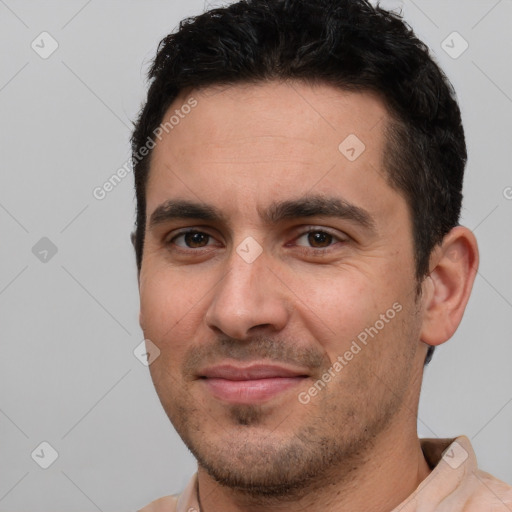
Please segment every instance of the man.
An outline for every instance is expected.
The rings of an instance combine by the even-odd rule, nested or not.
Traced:
[[[151,85],[132,137],[138,220],[133,238],[139,274],[140,323],[147,341],[151,375],[162,404],[177,431],[198,461],[198,471],[180,497],[162,497],[143,511],[209,512],[310,510],[384,512],[401,510],[512,511],[512,488],[477,468],[476,458],[468,438],[418,440],[416,422],[423,370],[436,346],[450,339],[462,319],[478,266],[478,247],[472,232],[458,224],[466,150],[459,109],[448,80],[401,18],[361,0],[248,0],[187,20],[161,43],[150,73]]]

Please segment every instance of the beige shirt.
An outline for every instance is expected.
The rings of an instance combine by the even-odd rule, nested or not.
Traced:
[[[512,512],[512,487],[478,468],[475,454],[469,439],[465,435],[452,439],[420,439],[421,445],[425,458],[432,470],[429,475],[408,498],[390,512]],[[195,474],[181,495],[164,497],[153,502],[138,512],[200,512],[197,496],[197,474]]]

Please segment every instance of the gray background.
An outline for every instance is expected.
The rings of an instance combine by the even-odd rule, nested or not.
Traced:
[[[101,185],[128,160],[130,127],[144,98],[146,69],[160,39],[173,29],[182,17],[202,12],[207,5],[201,0],[173,1],[54,1],[0,0],[0,36],[2,48],[0,71],[0,336],[0,511],[132,511],[158,497],[181,490],[196,467],[162,411],[146,368],[132,353],[143,338],[138,323],[138,299],[135,264],[129,234],[133,226],[135,204],[131,174],[102,200],[94,199],[93,189]],[[512,4],[510,0],[406,0],[382,2],[385,7],[403,6],[406,19],[431,48],[454,85],[461,104],[469,151],[462,222],[474,231],[480,243],[481,265],[465,317],[454,339],[438,349],[425,376],[418,423],[420,437],[448,437],[465,433],[472,441],[482,468],[512,484],[512,389],[510,320],[512,316],[512,187],[511,159],[512,127],[512,43],[511,34]],[[30,455],[45,440],[60,455],[48,469],[42,469]],[[38,37],[45,30],[58,42],[58,49],[45,60],[31,48],[32,40],[47,51],[52,41]],[[468,49],[455,59],[440,46],[446,38],[453,54],[462,50],[462,40],[450,36],[456,30],[469,44]],[[58,251],[53,255],[48,242],[47,237]]]

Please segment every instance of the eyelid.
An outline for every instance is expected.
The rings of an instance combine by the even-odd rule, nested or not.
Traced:
[[[200,226],[195,227],[190,227],[182,228],[175,230],[168,234],[164,239],[164,244],[169,245],[173,243],[177,237],[183,236],[189,233],[200,233],[206,235],[212,239],[217,241],[217,239],[214,235],[209,232],[207,228]],[[197,251],[199,249],[188,248],[175,245],[180,248],[184,250],[193,250]],[[204,248],[211,247],[211,245],[208,245]]]
[[[347,234],[343,233],[341,234],[337,231],[332,229],[321,226],[309,226],[299,232],[294,238],[294,241],[302,237],[311,233],[315,233],[320,232],[325,233],[333,237],[336,241],[341,242],[347,242],[350,238]],[[320,248],[316,248],[310,247],[313,249],[320,250]],[[331,245],[327,247],[333,247]]]

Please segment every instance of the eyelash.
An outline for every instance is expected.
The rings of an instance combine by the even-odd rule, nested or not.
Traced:
[[[326,247],[322,248],[300,246],[296,246],[301,253],[308,254],[326,254],[333,250],[337,242],[338,243],[344,243],[348,241],[348,239],[344,239],[328,230],[311,227],[300,233],[293,240],[297,240],[312,233],[320,233],[328,235],[333,238],[332,243]],[[203,252],[213,246],[208,246],[197,248],[186,248],[175,245],[175,241],[180,237],[184,237],[188,234],[199,234],[206,235],[210,239],[214,239],[213,235],[198,229],[190,228],[176,234],[170,239],[166,243],[167,246],[173,245],[175,251],[187,254],[194,252]]]

